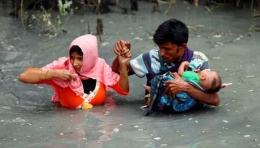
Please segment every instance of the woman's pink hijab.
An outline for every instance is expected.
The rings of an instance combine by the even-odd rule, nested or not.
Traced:
[[[83,65],[81,69],[80,70],[79,74],[88,78],[96,79],[98,81],[103,83],[107,86],[112,86],[116,84],[119,80],[119,75],[113,72],[110,66],[102,59],[98,57],[98,47],[97,38],[93,35],[88,34],[79,37],[73,40],[69,46],[69,50],[70,50],[72,46],[76,45],[80,47],[83,53]],[[80,78],[76,73],[76,80],[66,81],[61,80],[57,78],[51,80],[60,87],[64,88],[69,87],[78,95],[80,95],[84,92],[83,85]],[[65,69],[73,71],[75,71],[73,66],[70,62],[69,56],[67,57],[62,57],[55,61],[47,65],[42,68],[43,70],[58,69]],[[57,86],[52,86],[52,87],[54,91],[54,95],[52,99],[53,103],[59,101],[58,90]]]

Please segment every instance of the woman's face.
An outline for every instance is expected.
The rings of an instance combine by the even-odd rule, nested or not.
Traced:
[[[80,55],[76,52],[72,52],[70,55],[70,61],[74,68],[76,73],[79,73],[81,68],[83,65],[83,56]]]

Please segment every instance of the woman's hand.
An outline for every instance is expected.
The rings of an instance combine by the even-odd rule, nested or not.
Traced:
[[[118,56],[120,56],[127,57],[129,53],[131,48],[131,44],[128,42],[123,40],[119,40],[115,45],[114,49],[114,53]],[[127,50],[123,50],[124,48],[129,49]]]
[[[67,81],[75,80],[76,79],[75,72],[74,71],[66,70],[57,70],[57,74],[58,72],[57,77],[58,78],[62,80]]]
[[[131,58],[131,53],[129,49],[128,50],[126,46],[124,46],[122,50],[121,48],[121,50],[124,54],[118,56],[119,63],[120,65],[123,64],[127,64],[127,63]]]

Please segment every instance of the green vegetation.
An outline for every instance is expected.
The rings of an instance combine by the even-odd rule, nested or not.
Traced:
[[[55,0],[14,0],[8,1],[4,0],[0,1],[1,2],[10,4],[9,6],[13,8],[13,10],[10,15],[21,20],[22,27],[25,29],[35,28],[40,30],[41,34],[45,35],[54,36],[61,34],[69,32],[63,27],[64,23],[62,20],[71,15],[76,11],[80,9],[84,6],[88,6],[94,9],[88,13],[96,13],[98,19],[101,19],[101,13],[107,13],[111,11],[109,7],[111,5],[115,6],[123,10],[123,14],[129,13],[128,9],[119,5],[117,0]],[[149,2],[154,3],[154,11],[158,11],[162,12],[166,15],[168,15],[168,12],[175,7],[178,7],[178,3],[182,3],[184,2],[189,3],[195,7],[198,5],[205,5],[205,11],[211,12],[221,7],[224,7],[227,3],[231,4],[231,1],[223,0],[160,0],[168,3],[168,7],[164,10],[159,10],[159,0],[145,0]],[[245,7],[250,7],[252,11],[252,17],[260,17],[260,0],[253,0],[249,1],[243,0],[233,0],[233,6],[242,9]],[[255,27],[250,27],[247,32],[252,32]],[[132,12],[129,14],[133,14]]]

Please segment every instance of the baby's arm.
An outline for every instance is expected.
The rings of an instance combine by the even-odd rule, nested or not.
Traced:
[[[185,70],[189,65],[190,63],[187,61],[185,61],[181,63],[178,70],[178,75],[182,76],[182,75]]]

